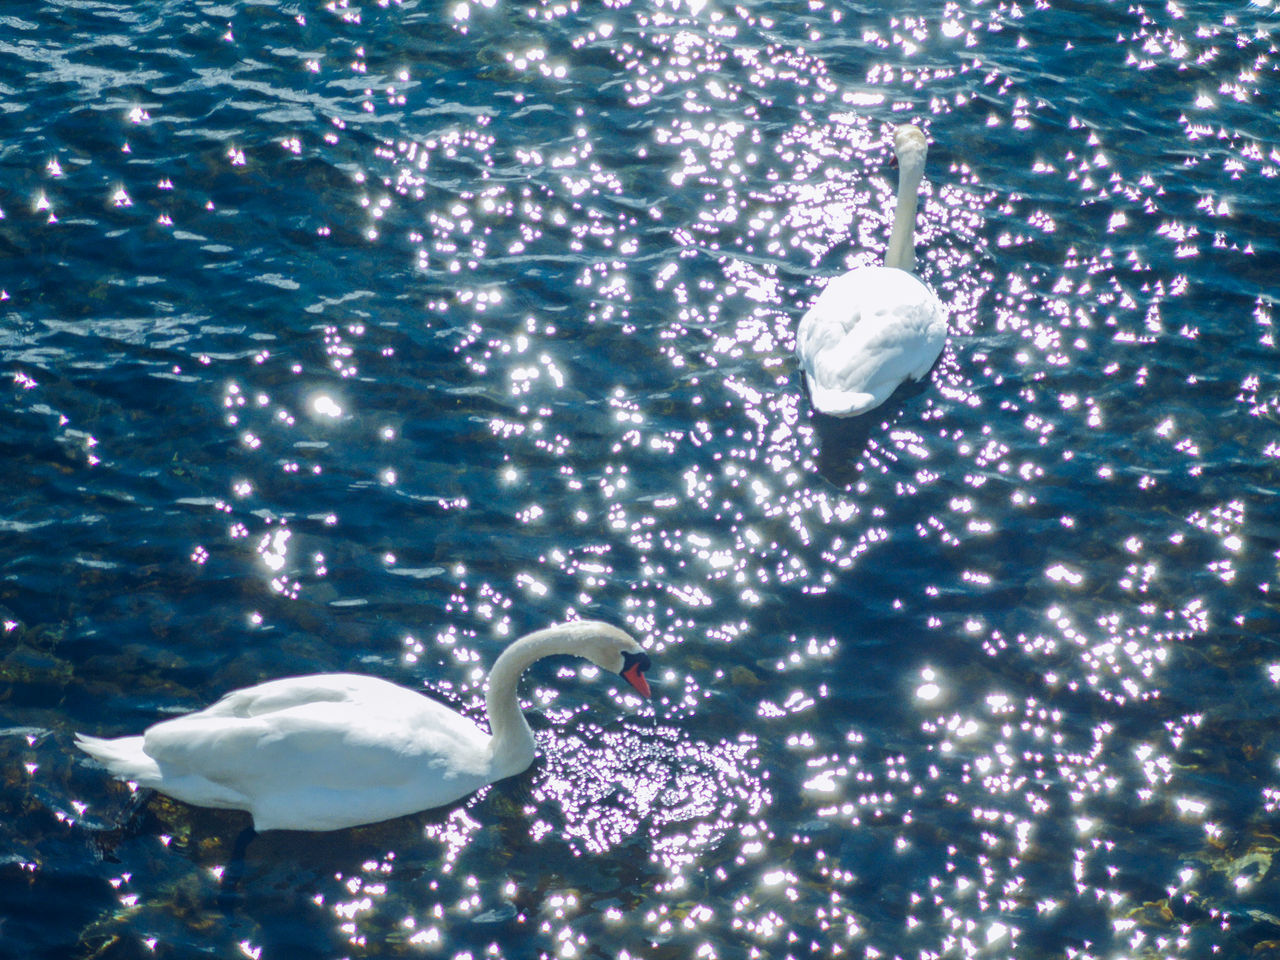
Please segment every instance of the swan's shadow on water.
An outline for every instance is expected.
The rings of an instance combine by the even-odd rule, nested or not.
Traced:
[[[811,408],[811,422],[818,444],[816,461],[819,474],[830,483],[841,488],[848,487],[856,482],[863,468],[864,459],[873,437],[884,433],[905,413],[917,405],[918,398],[932,386],[933,371],[917,381],[904,381],[883,404],[863,415],[850,417],[836,417],[823,414]]]
[[[148,872],[158,880],[154,892],[163,900],[161,891],[173,883],[157,879],[175,870],[160,861],[182,861],[215,873],[218,883],[201,907],[218,912],[229,922],[243,919],[247,907],[269,900],[291,899],[291,911],[321,889],[334,874],[357,875],[365,863],[382,860],[392,850],[399,873],[426,871],[452,859],[472,842],[481,824],[466,815],[492,790],[492,784],[454,804],[364,826],[321,832],[286,830],[255,831],[248,813],[191,806],[152,790],[138,790],[114,818],[114,825],[91,830],[88,840],[101,860],[129,866],[131,873]],[[153,840],[165,838],[163,849],[156,853]],[[281,892],[287,888],[296,888],[292,898]],[[178,873],[187,874],[190,868],[177,867]]]

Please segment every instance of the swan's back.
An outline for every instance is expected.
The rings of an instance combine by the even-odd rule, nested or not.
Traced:
[[[933,293],[913,274],[894,268],[867,265],[832,279],[799,323],[796,348],[815,408],[824,414],[846,416],[861,414],[883,403],[904,379],[919,379],[930,370],[944,346],[947,333],[946,311]]]

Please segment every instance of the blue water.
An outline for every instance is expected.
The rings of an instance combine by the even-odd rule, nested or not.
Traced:
[[[0,15],[0,348],[9,404],[0,426],[6,499],[0,509],[0,955],[19,957],[1143,957],[1269,956],[1280,939],[1277,734],[1280,392],[1276,340],[1279,14],[1268,4],[923,4],[562,2],[137,4],[43,2]],[[651,711],[576,662],[540,662],[521,688],[541,749],[534,768],[455,807],[336,834],[264,833],[235,865],[233,844],[248,817],[131,793],[71,746],[74,731],[120,736],[259,680],[306,671],[361,670],[426,690],[478,718],[485,667],[515,634],[577,615],[611,620],[641,636],[655,658]],[[930,382],[853,425],[813,417],[791,352],[797,319],[829,276],[882,255],[895,182],[887,133],[906,119],[926,127],[931,145],[919,221],[919,272],[949,306],[953,336]]]

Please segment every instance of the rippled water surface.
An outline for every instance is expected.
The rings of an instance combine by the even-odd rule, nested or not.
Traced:
[[[7,496],[0,510],[0,954],[27,957],[1098,957],[1272,956],[1280,937],[1276,564],[1280,393],[1276,336],[1279,13],[1268,4],[758,2],[130,3],[41,3],[0,14],[0,348],[8,399],[0,433]],[[514,635],[579,615],[615,621],[643,639],[655,660],[651,707],[581,661],[542,661],[521,686],[541,754],[532,769],[453,807],[336,834],[267,833],[233,853],[246,817],[131,793],[71,746],[74,731],[119,736],[271,676],[356,669],[422,689],[479,718],[485,669]],[[888,132],[912,119],[932,142],[918,225],[919,272],[950,308],[952,337],[929,382],[854,423],[814,418],[792,354],[796,321],[830,275],[883,256],[894,187]]]

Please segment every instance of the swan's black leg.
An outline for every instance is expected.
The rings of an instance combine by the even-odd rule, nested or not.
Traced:
[[[220,910],[228,917],[232,913],[238,893],[238,889],[246,871],[246,854],[249,843],[257,836],[256,829],[251,825],[242,830],[237,836],[233,844],[231,853],[222,875],[217,901]]]
[[[140,836],[146,832],[145,827],[148,812],[146,805],[154,791],[147,789],[139,789],[131,795],[113,826],[99,830],[90,830],[89,838],[98,855],[107,862],[119,862],[114,852],[121,842]]]
[[[127,803],[122,820],[122,829],[125,836],[133,837],[140,832],[145,815],[146,803],[154,792],[149,789],[141,788],[134,792]]]

